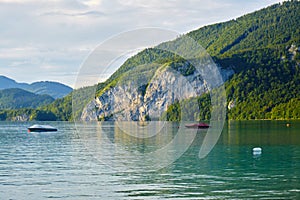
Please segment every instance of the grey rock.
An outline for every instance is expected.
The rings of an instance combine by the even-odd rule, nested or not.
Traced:
[[[114,87],[108,90],[87,105],[82,113],[81,120],[86,121],[92,121],[103,120],[107,121],[111,120],[116,121],[144,121],[150,119],[152,120],[159,119],[169,106],[175,102],[198,96],[209,91],[213,87],[219,86],[233,74],[233,70],[219,69],[223,80],[216,81],[212,80],[204,80],[201,74],[208,72],[206,71],[198,72],[196,71],[192,74],[188,76],[184,76],[170,67],[162,66],[155,73],[151,80],[142,77],[137,78],[127,77],[121,81]],[[138,88],[145,88],[146,91],[141,92]],[[208,81],[213,81],[213,83],[208,83]]]

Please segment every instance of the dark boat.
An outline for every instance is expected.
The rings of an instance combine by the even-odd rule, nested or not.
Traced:
[[[204,123],[198,123],[194,124],[186,124],[185,126],[188,128],[194,128],[201,129],[205,129],[210,127],[208,124]]]
[[[57,129],[49,125],[36,125],[38,124],[28,127],[28,132],[53,132],[57,131]]]

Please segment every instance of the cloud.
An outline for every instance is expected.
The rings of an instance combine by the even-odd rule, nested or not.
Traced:
[[[90,7],[97,6],[101,5],[102,1],[100,0],[86,0],[82,2],[84,3],[82,4],[84,4]]]
[[[47,12],[41,15],[50,16],[56,16],[54,15],[60,16],[58,15],[67,16],[73,17],[80,16],[78,17],[83,16],[104,16],[105,14],[103,12],[95,11],[78,12],[72,12],[74,13],[70,12],[56,11],[50,11],[52,12]]]
[[[34,2],[34,0],[0,0],[0,3],[22,3],[22,4],[30,2]]]

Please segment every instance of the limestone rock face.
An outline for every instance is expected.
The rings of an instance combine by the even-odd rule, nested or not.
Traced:
[[[29,121],[30,117],[26,114],[22,114],[22,115],[15,116],[12,120],[13,121],[21,121],[22,122]]]
[[[86,121],[94,121],[98,120],[113,121],[139,121],[156,120],[160,119],[162,114],[166,111],[169,106],[175,102],[194,97],[199,96],[204,93],[209,91],[210,87],[217,87],[233,74],[232,70],[220,70],[223,80],[218,83],[217,82],[208,84],[202,77],[200,72],[195,71],[192,75],[185,76],[169,67],[164,66],[155,71],[154,75],[150,78],[142,75],[142,73],[139,78],[128,76],[121,81],[115,86],[103,92],[101,96],[97,97],[86,106],[81,116],[81,120]]]

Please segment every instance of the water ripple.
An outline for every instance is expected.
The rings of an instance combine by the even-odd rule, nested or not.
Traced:
[[[230,145],[221,143],[216,146],[208,157],[201,160],[197,158],[199,146],[193,145],[179,160],[165,168],[158,171],[135,171],[124,168],[120,170],[114,170],[115,167],[121,168],[120,160],[127,159],[126,155],[115,155],[115,157],[103,157],[103,159],[110,159],[114,161],[115,166],[106,166],[104,160],[95,159],[92,151],[87,151],[81,139],[77,137],[72,123],[64,123],[54,122],[54,126],[60,128],[56,134],[29,134],[25,131],[28,124],[7,123],[0,126],[0,199],[64,199],[68,200],[95,199],[252,199],[299,199],[300,187],[300,171],[295,169],[300,169],[300,147],[296,145],[274,146],[270,145],[264,148],[264,154],[259,158],[253,158],[251,154],[251,145]],[[126,164],[142,162],[142,152],[138,150],[136,159]],[[127,146],[128,150],[135,149],[141,150],[144,146],[133,147]]]

